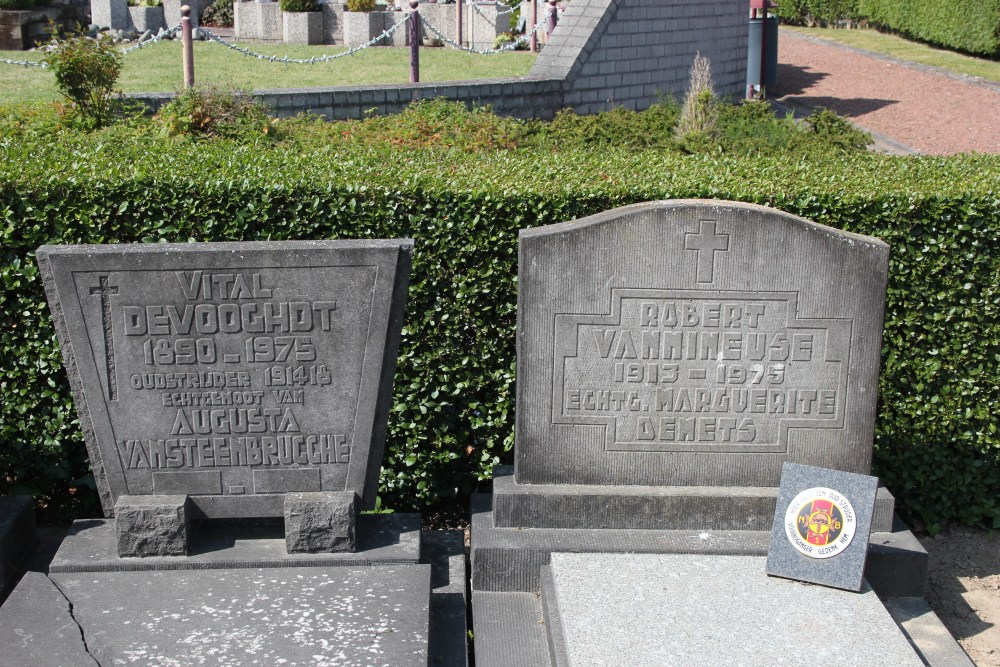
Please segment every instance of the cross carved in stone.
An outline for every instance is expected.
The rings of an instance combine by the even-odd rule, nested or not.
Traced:
[[[729,247],[729,234],[717,233],[717,222],[710,220],[701,220],[698,232],[685,232],[685,249],[697,252],[697,261],[696,280],[700,283],[710,283],[714,281],[714,269],[716,253],[728,251]]]
[[[105,356],[109,400],[117,401],[117,384],[113,330],[110,297],[119,293],[118,287],[110,285],[109,275],[101,275],[99,279],[99,286],[90,288],[90,295],[100,295],[102,319],[102,327],[104,332]]]

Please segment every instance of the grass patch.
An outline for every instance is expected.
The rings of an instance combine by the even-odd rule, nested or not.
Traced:
[[[327,63],[308,65],[294,65],[268,62],[246,57],[215,42],[195,42],[195,77],[198,84],[213,84],[245,89],[292,88],[394,83],[409,82],[409,48],[368,48],[354,55]],[[527,52],[515,52],[498,55],[476,55],[449,49],[420,49],[420,76],[424,82],[515,76],[526,75],[536,56]],[[157,43],[127,55],[118,87],[124,92],[174,92],[182,86],[182,66],[179,40]],[[0,64],[0,98],[6,102],[53,101],[59,99],[51,72],[37,67],[22,67]],[[251,44],[251,50],[267,55],[294,58],[311,58],[343,52],[343,47]],[[40,52],[0,51],[0,58],[38,61],[43,56]]]
[[[935,48],[897,36],[867,29],[808,28],[788,26],[782,26],[782,30],[827,39],[853,47],[865,49],[897,58],[917,63],[939,67],[955,73],[978,77],[1000,83],[1000,62],[959,54],[952,51]]]

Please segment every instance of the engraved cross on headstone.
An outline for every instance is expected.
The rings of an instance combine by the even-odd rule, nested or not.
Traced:
[[[99,287],[90,287],[90,294],[100,296],[105,348],[105,355],[109,400],[117,401],[116,373],[113,330],[110,297],[119,293],[118,287],[111,286],[107,275],[101,275],[99,279]]]
[[[714,265],[716,252],[729,250],[729,234],[716,233],[716,221],[702,220],[698,232],[685,232],[685,249],[697,251],[697,265],[696,280],[700,283],[710,283],[714,281]]]

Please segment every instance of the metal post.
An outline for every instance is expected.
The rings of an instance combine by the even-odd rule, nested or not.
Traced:
[[[548,4],[549,6],[547,27],[546,44],[551,37],[556,27],[558,21],[557,8],[557,0],[548,0]]]
[[[456,43],[461,46],[463,43],[463,0],[456,0]]]
[[[759,99],[765,99],[765,61],[767,50],[766,46],[767,42],[767,28],[769,0],[763,0],[763,17],[761,23],[761,47],[759,77]]]
[[[410,61],[410,83],[419,83],[419,53],[420,31],[420,20],[418,8],[419,4],[417,0],[412,0],[409,4],[410,10],[409,23]]]
[[[183,5],[181,9],[182,18],[181,23],[183,70],[184,88],[192,88],[194,85],[194,63],[193,48],[192,29],[190,16],[191,8],[187,5]]]
[[[528,0],[531,4],[531,9],[530,16],[531,16],[529,29],[531,29],[530,42],[530,51],[533,53],[538,53],[537,34],[534,29],[538,22],[538,15],[537,8],[538,0]]]

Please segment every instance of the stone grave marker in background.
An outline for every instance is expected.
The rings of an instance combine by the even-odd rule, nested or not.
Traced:
[[[517,391],[514,467],[495,471],[492,497],[473,499],[471,579],[478,665],[559,664],[558,590],[542,585],[553,553],[631,553],[765,556],[784,463],[789,462],[867,475],[871,462],[889,247],[880,241],[831,229],[773,209],[729,202],[681,200],[634,205],[578,220],[520,232]],[[893,497],[882,487],[876,499],[867,577],[880,595],[922,596],[927,556],[911,533],[893,522]]]
[[[10,644],[27,632],[32,642],[20,654],[46,656],[58,642],[57,654],[79,653],[79,638],[23,625],[45,612],[45,600],[68,600],[88,654],[104,665],[138,655],[148,664],[279,664],[392,664],[465,663],[464,555],[461,532],[421,535],[419,514],[357,514],[375,503],[413,242],[390,240],[42,247],[37,254],[105,514],[113,519],[76,521],[49,567],[49,577],[26,577],[14,594],[18,611],[0,610],[0,642]],[[53,624],[66,613],[52,608]]]

